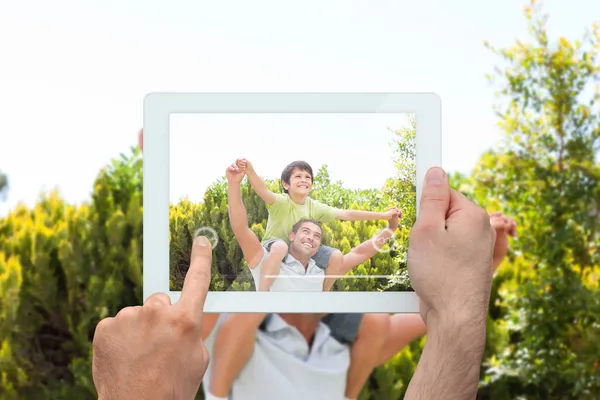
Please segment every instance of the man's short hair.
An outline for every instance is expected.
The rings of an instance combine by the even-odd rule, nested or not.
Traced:
[[[308,172],[311,178],[311,180],[314,184],[314,177],[312,168],[307,162],[303,161],[294,161],[285,167],[281,175],[281,179],[282,187],[284,182],[288,184],[290,183],[290,178],[295,168],[300,170]],[[284,192],[287,194],[289,192],[283,187]]]
[[[292,231],[295,235],[296,234],[302,225],[306,223],[311,223],[317,225],[321,231],[321,234],[323,230],[322,229],[321,223],[315,220],[309,219],[302,219],[299,221],[293,226]]]

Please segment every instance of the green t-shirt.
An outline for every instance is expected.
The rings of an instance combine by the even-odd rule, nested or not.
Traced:
[[[329,222],[334,221],[340,210],[307,197],[304,204],[297,204],[290,198],[288,194],[275,194],[275,202],[267,207],[269,214],[265,235],[263,239],[263,243],[268,240],[276,238],[284,240],[289,244],[289,234],[296,223],[302,219],[312,219],[321,222]]]

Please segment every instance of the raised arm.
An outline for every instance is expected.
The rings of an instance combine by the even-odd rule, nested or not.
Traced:
[[[255,234],[249,227],[246,209],[243,203],[242,198],[240,184],[244,176],[244,172],[239,169],[235,163],[226,169],[226,175],[228,182],[228,208],[230,223],[235,236],[242,250],[244,257],[250,268],[254,268],[260,261],[263,255],[263,248],[258,238]]]
[[[266,204],[271,205],[275,202],[276,198],[275,194],[269,190],[265,183],[259,175],[256,172],[251,162],[246,159],[239,159],[235,162],[241,170],[245,172],[251,185],[253,189],[257,194]]]
[[[396,216],[400,218],[402,217],[401,211],[395,208],[391,208],[386,212],[375,212],[360,210],[354,210],[350,209],[346,210],[340,210],[336,215],[337,219],[348,221],[355,221],[378,220],[389,220],[393,217]]]
[[[516,222],[511,218],[508,217],[501,212],[493,212],[489,214],[490,216],[490,222],[492,226],[496,231],[496,241],[494,246],[493,261],[493,270],[495,271],[507,255],[509,245],[508,242],[508,236],[516,238],[517,234],[516,228],[517,228]]]

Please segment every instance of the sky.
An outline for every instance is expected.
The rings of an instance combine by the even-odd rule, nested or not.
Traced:
[[[519,38],[527,41],[526,22],[522,12],[525,1],[509,0],[493,2],[470,0],[444,0],[319,1],[287,2],[275,1],[231,2],[198,1],[124,1],[2,1],[0,17],[0,170],[7,174],[11,185],[7,201],[0,203],[0,217],[21,201],[32,206],[41,192],[57,186],[69,202],[88,201],[95,176],[104,165],[137,142],[136,134],[142,124],[144,95],[152,91],[213,92],[435,92],[442,98],[443,167],[450,171],[470,172],[483,151],[498,145],[500,137],[492,107],[493,89],[484,78],[502,60],[483,46],[485,39],[500,47],[512,45]],[[600,16],[600,2],[591,0],[546,0],[545,10],[550,13],[549,31],[552,38],[562,35],[575,40]]]
[[[348,189],[380,189],[389,177],[393,177],[395,172],[392,143],[395,138],[394,131],[410,127],[408,114],[308,114],[174,114],[170,115],[169,164],[170,201],[174,203],[185,197],[194,202],[203,202],[205,190],[209,185],[225,175],[225,169],[239,158],[245,158],[250,161],[258,174],[267,179],[279,178],[284,167],[293,161],[302,160],[310,164],[315,175],[325,163],[332,181],[341,180]]]

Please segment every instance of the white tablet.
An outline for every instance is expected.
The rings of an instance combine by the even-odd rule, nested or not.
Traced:
[[[417,214],[422,182],[429,167],[441,165],[441,101],[435,94],[417,93],[150,93],[144,100],[144,277],[143,300],[158,292],[168,293],[174,303],[178,300],[189,261],[192,242],[197,235],[207,235],[214,245],[211,285],[204,312],[377,313],[418,313],[418,301],[407,278],[406,255],[409,234]],[[403,213],[396,228],[387,211],[394,206]],[[394,227],[394,236],[386,242],[380,241],[380,234],[390,226]],[[226,177],[226,169],[233,164],[237,167]]]

